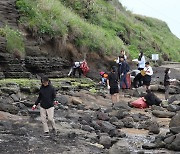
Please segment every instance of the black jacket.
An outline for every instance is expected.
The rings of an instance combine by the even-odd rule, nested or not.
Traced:
[[[166,73],[164,77],[164,86],[166,86],[170,85],[170,81],[169,80],[170,78],[168,73]]]
[[[40,89],[38,98],[35,103],[35,105],[39,105],[37,104],[40,103],[40,106],[45,109],[48,109],[54,106],[54,100],[56,96],[55,90],[53,86],[52,85],[44,86],[42,85]]]

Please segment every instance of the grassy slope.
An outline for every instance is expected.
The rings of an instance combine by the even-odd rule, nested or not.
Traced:
[[[156,19],[133,15],[129,12],[125,10],[117,0],[91,0],[89,4],[87,0],[21,0],[17,0],[17,5],[19,9],[22,14],[21,19],[21,23],[29,27],[38,31],[38,35],[48,34],[52,36],[59,35],[67,38],[67,42],[69,38],[73,38],[74,43],[77,47],[77,48],[82,46],[87,47],[90,51],[94,51],[100,54],[118,54],[121,49],[123,48],[129,52],[131,58],[137,57],[139,50],[145,51],[146,56],[150,57],[152,53],[159,53],[163,57],[170,56],[171,60],[180,61],[180,40],[175,37],[170,31],[165,23]]]

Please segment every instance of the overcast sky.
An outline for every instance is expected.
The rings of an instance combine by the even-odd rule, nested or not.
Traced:
[[[166,22],[173,33],[179,38],[180,38],[180,0],[119,0],[122,4],[124,6],[129,10],[136,14],[139,14],[160,19]]]

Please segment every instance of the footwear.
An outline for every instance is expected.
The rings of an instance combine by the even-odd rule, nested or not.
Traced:
[[[44,135],[44,137],[49,137],[49,135],[50,137],[49,132],[45,132]]]

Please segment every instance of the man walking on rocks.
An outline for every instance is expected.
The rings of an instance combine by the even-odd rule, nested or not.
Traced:
[[[32,108],[33,109],[35,109],[38,104],[40,104],[40,114],[43,126],[44,134],[45,136],[49,136],[49,130],[47,122],[46,115],[47,115],[49,121],[52,127],[52,132],[55,133],[56,133],[56,130],[54,118],[54,108],[55,98],[56,96],[54,87],[50,84],[50,80],[46,77],[43,77],[41,80],[42,85],[40,89],[38,98]]]

